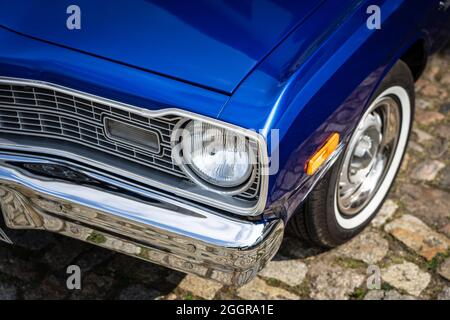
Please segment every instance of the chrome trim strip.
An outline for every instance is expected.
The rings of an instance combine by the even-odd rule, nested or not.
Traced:
[[[0,154],[0,192],[4,194],[1,198],[1,206],[6,225],[14,229],[34,229],[51,231],[72,237],[178,270],[195,274],[233,285],[241,285],[251,280],[276,253],[283,237],[284,223],[280,220],[252,222],[229,217],[208,211],[144,190],[95,174],[75,170],[59,163],[38,158],[4,154]],[[54,168],[76,174],[93,180],[92,187],[90,183],[82,184],[52,177],[30,170],[30,165]]]
[[[13,243],[6,234],[3,230],[4,229],[0,228],[0,241],[3,242],[10,244],[14,244]],[[0,193],[1,195],[1,191],[0,189]]]
[[[264,210],[266,206],[268,195],[268,185],[269,179],[266,169],[269,163],[267,146],[264,137],[255,131],[239,127],[229,123],[214,119],[190,112],[174,108],[169,108],[158,110],[150,110],[122,103],[75,90],[51,83],[35,80],[22,79],[6,77],[0,77],[0,83],[12,85],[31,85],[50,90],[58,90],[67,94],[79,97],[80,98],[103,104],[108,104],[114,107],[130,112],[137,113],[143,116],[152,117],[170,115],[175,115],[201,121],[230,130],[255,140],[258,144],[261,164],[260,179],[260,191],[259,198],[255,206],[247,208],[232,206],[217,200],[210,197],[206,197],[164,184],[162,189],[190,198],[197,199],[206,204],[226,210],[238,215],[251,216],[255,216],[261,214]],[[151,180],[151,186],[160,187],[157,181]],[[86,159],[81,160],[86,162]]]
[[[163,190],[161,193],[166,192],[166,196],[170,197],[167,191],[171,191],[160,175],[161,181],[158,181],[158,179],[152,180],[138,173],[134,173],[124,169],[101,162],[92,160],[74,153],[55,149],[43,148],[20,144],[0,138],[0,151],[16,154],[39,154],[39,158],[45,159],[49,161],[57,161],[62,164],[82,170],[86,169],[85,163],[89,163],[91,167],[95,167],[97,174],[104,176],[108,176],[115,180],[131,180],[135,182],[133,183],[129,181],[125,183],[137,185],[141,183],[139,187],[142,189],[152,189],[151,185],[153,184],[156,189]],[[215,205],[214,208],[228,212],[227,208],[234,207],[237,211],[240,207],[234,205],[230,202],[225,206]],[[189,202],[193,205],[195,204],[189,199],[179,197],[177,193],[173,192],[177,197],[179,202]],[[203,194],[197,193],[197,199],[209,199],[210,195],[206,192]],[[77,164],[70,160],[59,160],[61,157],[67,159],[78,159],[81,164]],[[188,188],[188,186],[184,184],[179,187]],[[89,168],[90,172],[94,169]],[[58,160],[57,160],[53,157],[58,157]],[[142,184],[146,184],[145,188]],[[202,189],[197,192],[203,191]]]

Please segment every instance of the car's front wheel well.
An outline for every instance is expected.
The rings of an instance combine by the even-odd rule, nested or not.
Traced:
[[[427,64],[428,56],[425,41],[421,39],[412,44],[401,57],[400,59],[406,63],[411,71],[413,75],[415,82],[421,76]]]

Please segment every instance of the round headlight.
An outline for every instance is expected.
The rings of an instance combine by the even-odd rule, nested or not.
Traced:
[[[198,121],[191,121],[185,127],[183,133],[182,145],[183,157],[186,165],[199,177],[205,181],[216,186],[229,188],[238,186],[246,182],[249,178],[253,170],[251,152],[247,139],[231,131]]]

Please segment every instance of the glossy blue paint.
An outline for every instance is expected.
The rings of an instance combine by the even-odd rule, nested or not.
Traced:
[[[4,29],[0,28],[0,75],[5,76],[32,79],[50,82],[111,99],[152,110],[170,107],[175,107],[202,114],[211,117],[216,117],[227,100],[228,96],[158,75],[89,55],[83,54],[73,50],[40,42]]]
[[[0,7],[8,7],[4,10],[0,10],[0,24],[19,32],[38,38],[120,62],[226,92],[231,92],[255,65],[295,27],[324,0],[293,1],[265,0],[223,1],[199,0],[195,1],[175,0],[114,0],[79,0],[75,1],[67,0],[0,0]],[[66,8],[73,3],[81,8],[81,30],[72,30],[66,29]]]
[[[331,132],[339,132],[345,142],[381,80],[393,65],[415,41],[424,40],[428,54],[432,54],[450,33],[450,11],[439,11],[439,0],[353,0],[301,1],[277,0],[261,2],[249,1],[191,2],[194,6],[181,13],[178,1],[137,1],[125,10],[124,17],[120,17],[119,8],[114,5],[105,12],[98,10],[94,17],[117,17],[118,27],[112,26],[113,42],[105,25],[91,26],[98,31],[86,30],[86,34],[65,40],[65,31],[50,30],[48,26],[31,27],[30,22],[22,19],[32,16],[22,1],[10,5],[9,15],[0,15],[0,22],[18,31],[65,45],[53,45],[0,27],[0,75],[48,81],[108,98],[150,109],[177,107],[252,129],[260,130],[267,139],[272,156],[279,154],[279,171],[270,178],[269,208],[288,219],[318,178],[305,176],[303,168],[306,161]],[[177,20],[174,26],[161,30],[152,30],[147,37],[156,37],[162,46],[155,53],[145,41],[144,17],[153,17],[162,7],[172,14],[159,17],[164,25]],[[366,8],[374,3],[382,8],[382,30],[369,30],[366,26],[367,17]],[[194,37],[196,46],[188,47],[182,38],[192,39],[194,30],[203,32],[202,37]],[[280,141],[272,140],[271,129],[278,130]],[[77,1],[93,9],[96,2]],[[135,14],[138,28],[134,28],[131,17]],[[52,16],[56,9],[52,8],[47,13]],[[284,8],[280,12],[269,8]],[[93,39],[89,32],[93,32],[97,38]],[[54,21],[47,23],[55,28]],[[188,11],[193,17],[184,16]],[[136,8],[148,8],[135,12]],[[156,5],[157,11],[149,10]],[[97,54],[84,53],[79,50]]]
[[[262,128],[269,142],[269,147],[279,153],[279,174],[271,176],[269,206],[279,209],[289,218],[298,205],[305,197],[316,180],[306,176],[303,169],[307,160],[332,132],[340,132],[343,142],[348,138],[382,78],[407,49],[417,40],[424,39],[430,49],[438,46],[437,39],[449,34],[449,13],[438,12],[438,2],[423,0],[412,3],[406,0],[372,1],[328,1],[320,7],[316,13],[294,32],[243,82],[222,111],[219,119],[254,128]],[[380,5],[383,19],[381,30],[369,30],[366,26],[367,15],[366,8],[371,4]],[[271,141],[270,129],[279,129],[279,141]],[[243,109],[252,117],[241,117]],[[436,30],[433,35],[428,30]]]

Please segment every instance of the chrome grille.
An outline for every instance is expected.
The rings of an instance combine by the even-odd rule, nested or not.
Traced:
[[[53,90],[30,86],[12,85],[0,85],[0,102],[3,106],[0,111],[0,130],[39,135],[68,140],[80,143],[117,155],[144,165],[153,167],[175,175],[185,177],[181,170],[173,161],[171,156],[170,135],[175,125],[181,117],[173,116],[149,118],[111,106],[84,99]],[[156,153],[112,140],[106,136],[102,119],[106,115],[136,124],[145,128],[153,130],[160,136],[160,152]]]
[[[80,144],[103,151],[170,174],[188,180],[188,178],[172,159],[170,138],[175,125],[183,118],[177,115],[168,115],[152,117],[133,112],[93,100],[84,99],[78,96],[59,91],[32,85],[6,84],[0,84],[0,131],[18,134],[25,134],[62,139]],[[160,146],[158,154],[153,152],[131,145],[112,140],[106,135],[103,120],[105,116],[111,117],[154,131],[159,135]],[[258,173],[250,188],[233,197],[252,201],[259,199],[260,178]]]

